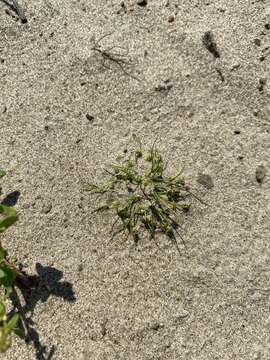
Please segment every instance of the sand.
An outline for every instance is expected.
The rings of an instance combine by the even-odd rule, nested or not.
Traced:
[[[14,360],[51,359],[211,360],[269,359],[270,349],[269,281],[270,277],[269,237],[270,233],[270,107],[269,103],[270,37],[270,6],[268,1],[226,0],[149,0],[145,6],[137,4],[137,0],[62,1],[58,0],[19,0],[28,20],[28,24],[22,24],[7,3],[0,1],[0,133],[1,139],[0,164],[9,174],[2,183],[3,195],[18,191],[16,207],[21,215],[18,223],[6,233],[2,241],[8,249],[24,263],[28,273],[39,276],[39,286],[28,297],[28,306],[21,300],[30,338],[29,345],[16,339],[12,347],[2,358]],[[102,217],[91,213],[97,203],[84,190],[84,182],[102,178],[102,168],[124,150],[133,147],[132,133],[137,133],[147,147],[157,138],[160,150],[169,162],[169,171],[174,172],[183,166],[188,180],[207,206],[194,202],[191,211],[183,220],[183,234],[186,245],[180,253],[164,238],[157,239],[157,244],[144,240],[135,247],[121,236],[110,242],[110,217]],[[123,55],[129,64],[116,63],[96,50],[95,46],[103,50],[117,47],[114,51]],[[210,52],[201,40],[208,30],[214,35],[219,57]],[[197,174],[210,175],[213,187],[196,183]],[[263,165],[267,174],[260,183],[256,178],[256,168]]]

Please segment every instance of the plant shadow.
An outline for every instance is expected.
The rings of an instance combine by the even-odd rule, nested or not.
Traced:
[[[63,276],[63,272],[55,268],[48,266],[43,266],[37,262],[36,267],[37,275],[27,277],[27,282],[18,282],[17,287],[12,294],[12,299],[16,305],[16,309],[21,317],[21,326],[25,335],[25,343],[34,345],[37,360],[51,360],[55,352],[55,346],[53,345],[50,349],[41,343],[39,333],[35,328],[35,324],[32,318],[36,305],[40,302],[45,302],[52,296],[57,297],[69,302],[75,302],[76,299],[72,284],[61,280]],[[22,296],[24,305],[20,300],[19,292]]]

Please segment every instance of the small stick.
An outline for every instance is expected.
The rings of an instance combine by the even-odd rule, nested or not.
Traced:
[[[23,10],[20,5],[19,5],[17,0],[12,0],[13,5],[17,13],[17,14],[20,19],[22,23],[27,23],[27,19]]]
[[[215,42],[213,33],[210,31],[206,31],[208,32],[205,32],[202,38],[202,41],[204,45],[210,53],[212,53],[215,58],[220,58],[220,54],[218,50],[216,42]]]

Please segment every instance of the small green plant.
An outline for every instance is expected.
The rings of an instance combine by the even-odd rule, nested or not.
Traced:
[[[113,233],[112,238],[119,233],[126,233],[127,237],[131,236],[137,244],[143,230],[149,234],[150,239],[154,239],[158,232],[166,235],[177,245],[176,237],[179,235],[179,215],[188,211],[191,205],[190,200],[193,195],[186,183],[181,171],[177,174],[173,176],[169,176],[165,175],[166,166],[160,153],[154,144],[150,149],[144,150],[139,141],[139,148],[131,152],[129,156],[118,157],[116,164],[112,164],[109,169],[104,170],[108,176],[107,180],[100,184],[90,184],[87,189],[92,193],[100,195],[103,201],[95,211],[112,211],[116,217],[113,227]]]
[[[19,323],[19,316],[16,312],[14,315],[13,308],[9,313],[8,310],[11,306],[10,294],[11,294],[16,279],[19,274],[19,270],[17,269],[13,260],[9,258],[6,250],[5,250],[0,241],[0,353],[4,352],[11,346],[11,341],[12,333],[16,334],[19,336],[23,336],[22,332],[18,325]],[[3,233],[9,227],[16,222],[18,217],[16,210],[6,205],[0,204],[0,233]],[[0,179],[7,174],[2,170],[0,170]],[[11,312],[13,315],[10,315]]]

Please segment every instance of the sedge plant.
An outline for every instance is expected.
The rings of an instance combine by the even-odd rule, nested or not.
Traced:
[[[177,243],[177,237],[183,239],[180,233],[179,216],[189,210],[191,203],[192,194],[182,174],[182,170],[172,176],[166,175],[166,165],[162,157],[155,144],[149,149],[143,149],[141,143],[138,141],[139,146],[128,155],[118,157],[116,162],[112,164],[109,168],[105,169],[106,180],[101,183],[96,183],[90,184],[86,189],[93,194],[99,195],[98,198],[103,200],[95,210],[95,212],[105,212],[110,211],[114,214],[115,218],[112,231],[112,238],[118,234],[123,233],[132,238],[137,243],[143,233],[147,233],[150,239],[154,239],[158,233],[162,233],[172,240],[179,250]]]

